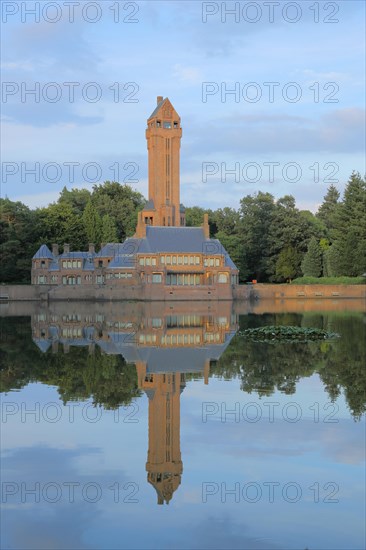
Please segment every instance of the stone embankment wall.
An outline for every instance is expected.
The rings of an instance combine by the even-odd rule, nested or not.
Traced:
[[[1,284],[0,289],[0,301],[101,301],[146,300],[170,301],[181,300],[207,300],[230,299],[229,292],[218,294],[216,287],[206,287],[190,289],[187,295],[182,288],[158,286],[154,289],[154,296],[150,294],[152,290],[139,286],[113,287],[94,285],[89,285],[84,287],[72,286],[24,285],[13,285]],[[281,285],[259,284],[252,285],[239,285],[233,289],[233,299],[240,301],[276,300],[293,299],[301,300],[305,299],[351,299],[366,300],[366,285],[295,285],[285,284]]]
[[[234,291],[234,299],[239,300],[245,300],[249,299],[253,300],[274,299],[320,299],[329,298],[333,299],[342,298],[366,299],[366,285],[302,285],[280,284],[254,284],[252,285],[239,285]]]

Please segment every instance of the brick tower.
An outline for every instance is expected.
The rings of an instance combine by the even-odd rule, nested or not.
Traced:
[[[157,226],[172,226],[179,227],[185,225],[185,217],[184,210],[180,204],[180,145],[182,133],[180,118],[168,98],[158,96],[156,107],[147,121],[146,135],[148,152],[148,185],[149,199],[144,209],[139,216],[138,225],[143,224]]]

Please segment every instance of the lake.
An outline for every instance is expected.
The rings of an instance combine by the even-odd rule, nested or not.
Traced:
[[[1,547],[5,549],[246,549],[353,550],[365,548],[365,455],[366,365],[365,307],[355,300],[289,301],[251,304],[226,302],[122,303],[0,303],[2,489]],[[259,339],[247,336],[246,329],[279,326],[322,329],[340,336],[312,341]]]

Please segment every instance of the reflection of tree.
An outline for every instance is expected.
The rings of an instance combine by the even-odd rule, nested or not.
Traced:
[[[294,394],[298,380],[318,373],[331,400],[335,400],[343,390],[351,412],[356,419],[366,411],[366,372],[364,367],[366,358],[365,327],[362,314],[333,313],[321,314],[310,313],[301,315],[291,313],[241,316],[240,329],[276,324],[287,325],[311,326],[340,333],[341,337],[335,341],[328,341],[290,344],[278,343],[269,344],[249,341],[236,336],[218,361],[211,364],[211,375],[217,375],[228,379],[239,378],[242,390],[249,393],[255,392],[261,396],[269,396],[276,390],[289,394]],[[1,341],[0,358],[0,372],[1,392],[21,388],[30,382],[38,381],[56,386],[63,401],[92,398],[95,403],[111,409],[126,404],[139,394],[136,372],[134,365],[127,365],[121,355],[103,355],[97,345],[93,354],[89,354],[87,348],[70,347],[69,353],[41,353],[32,341],[29,318],[0,318],[0,337]]]
[[[296,389],[296,383],[302,378],[318,373],[331,400],[335,400],[343,390],[349,407],[354,417],[358,418],[366,411],[366,373],[364,368],[366,353],[365,331],[362,314],[316,314],[312,313],[308,315],[284,314],[242,317],[240,325],[242,330],[249,327],[277,324],[295,324],[307,327],[311,326],[341,333],[341,338],[334,341],[328,341],[292,344],[251,342],[239,336],[235,337],[216,365],[211,368],[211,373],[228,378],[240,377],[242,390],[248,393],[256,392],[259,396],[270,395],[277,390],[287,394],[293,394]]]
[[[15,389],[19,389],[31,382],[39,381],[49,385],[57,386],[60,396],[64,403],[71,400],[84,400],[92,398],[94,404],[103,406],[108,409],[129,404],[131,400],[141,394],[137,387],[137,377],[134,365],[128,365],[120,355],[104,355],[97,346],[93,354],[89,354],[88,349],[84,347],[71,347],[67,354],[61,353],[53,354],[50,350],[43,354],[32,342],[29,318],[0,318],[0,326],[1,349],[0,354],[1,363],[0,374],[1,390],[6,392]]]

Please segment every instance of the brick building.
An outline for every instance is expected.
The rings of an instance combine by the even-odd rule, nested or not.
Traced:
[[[146,136],[148,149],[148,166],[149,198],[144,208],[139,214],[135,235],[121,243],[109,243],[102,246],[98,253],[91,243],[88,252],[70,251],[69,244],[64,244],[62,255],[57,244],[51,250],[43,244],[32,259],[32,283],[63,287],[79,285],[99,288],[103,286],[140,289],[142,298],[157,296],[164,299],[173,293],[183,297],[200,299],[211,293],[219,298],[232,299],[233,288],[238,282],[238,270],[219,240],[209,238],[208,218],[205,214],[202,227],[185,227],[185,211],[180,202],[180,182],[179,178],[180,144],[182,133],[180,118],[168,99],[158,96],[156,107],[147,122]]]

